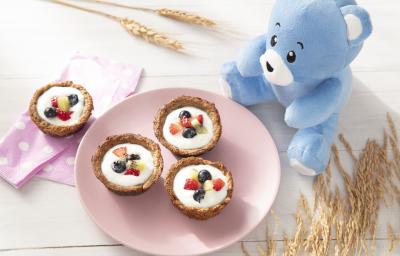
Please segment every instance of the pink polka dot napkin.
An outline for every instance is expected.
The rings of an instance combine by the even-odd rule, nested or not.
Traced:
[[[66,66],[56,80],[61,81],[70,80],[75,83],[82,84],[92,96],[94,103],[94,109],[92,117],[82,130],[75,134],[64,138],[58,138],[46,135],[40,131],[30,119],[28,112],[23,113],[0,142],[0,176],[16,188],[20,188],[34,176],[41,177],[65,184],[74,185],[74,169],[75,155],[80,141],[86,130],[94,120],[112,105],[122,100],[134,92],[141,75],[142,68],[135,65],[118,63],[105,59],[80,53],[77,53],[70,58]]]

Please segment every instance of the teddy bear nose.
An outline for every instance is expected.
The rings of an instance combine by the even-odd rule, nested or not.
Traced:
[[[274,70],[274,68],[270,65],[268,61],[267,60],[266,65],[268,72],[273,72]]]

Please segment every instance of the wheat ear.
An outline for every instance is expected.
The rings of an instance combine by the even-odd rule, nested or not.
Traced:
[[[163,8],[159,9],[157,9],[156,12],[158,15],[162,16],[179,21],[199,25],[205,27],[209,27],[209,28],[217,26],[216,22],[208,18],[203,17],[196,14],[178,10]]]
[[[208,18],[197,15],[197,14],[179,10],[164,8],[157,9],[142,7],[123,4],[118,3],[109,1],[99,0],[86,0],[86,1],[100,4],[118,7],[136,10],[155,13],[161,16],[183,22],[197,25],[209,28],[214,28],[217,24],[216,22]]]
[[[168,37],[153,30],[133,20],[125,18],[121,18],[123,19],[120,19],[120,23],[129,33],[133,35],[141,38],[150,43],[161,46],[169,48],[175,50],[179,50],[183,49],[183,45],[179,41],[172,39],[168,38]]]
[[[64,1],[60,0],[50,0],[50,1],[66,6],[81,10],[87,12],[104,16],[120,23],[120,24],[126,31],[135,36],[155,45],[175,50],[179,50],[183,49],[183,44],[175,39],[172,39],[165,35],[161,33],[157,32],[150,28],[132,19],[129,19],[125,17],[117,16],[101,11],[94,9],[84,7]]]

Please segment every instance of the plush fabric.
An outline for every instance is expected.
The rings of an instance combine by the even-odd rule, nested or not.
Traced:
[[[302,174],[313,175],[319,174],[325,169],[329,159],[330,147],[334,138],[339,114],[351,93],[352,74],[349,65],[359,53],[366,38],[371,34],[372,26],[368,13],[353,0],[276,0],[266,32],[249,42],[236,61],[224,64],[222,71],[225,89],[228,95],[243,105],[250,105],[270,101],[277,101],[286,108],[284,120],[289,126],[299,129],[292,140],[288,149],[288,156],[291,164],[299,170]]]

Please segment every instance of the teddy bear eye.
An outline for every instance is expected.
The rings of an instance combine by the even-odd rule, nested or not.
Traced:
[[[272,36],[270,43],[273,48],[276,44],[277,44],[278,40],[276,35]]]
[[[296,59],[296,55],[294,51],[290,51],[287,55],[287,60],[290,64],[291,63],[295,62]]]

